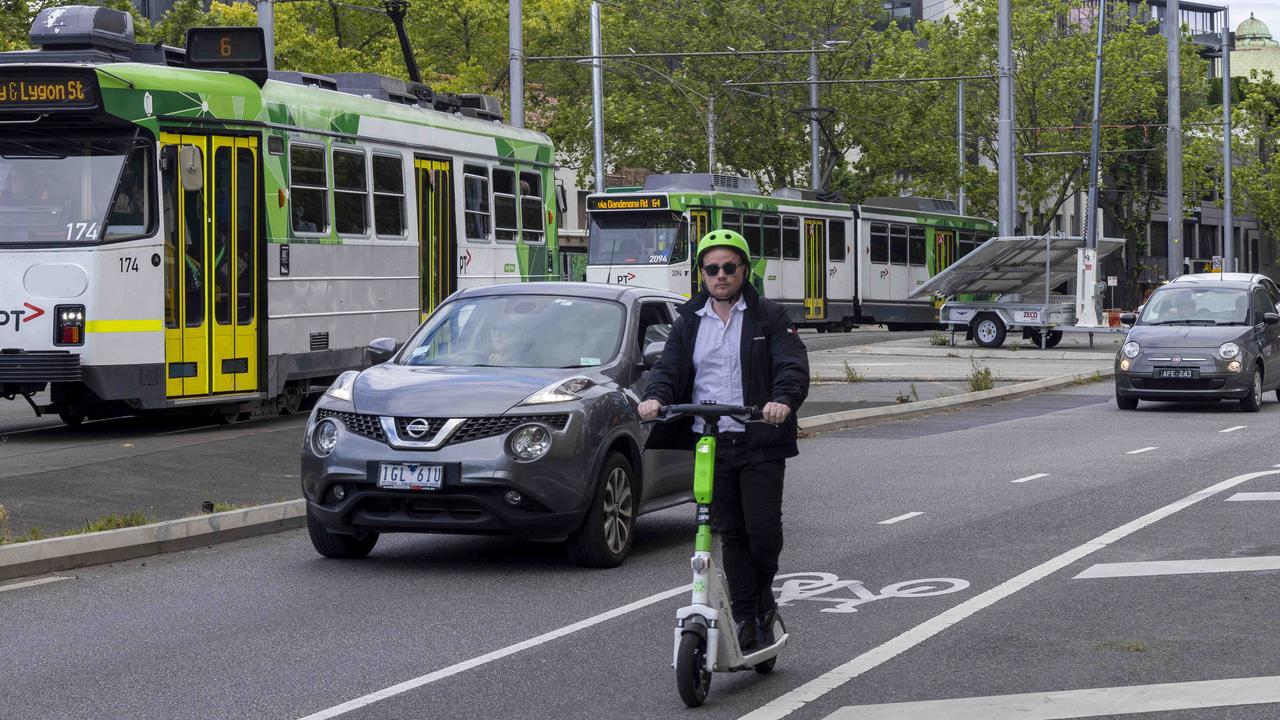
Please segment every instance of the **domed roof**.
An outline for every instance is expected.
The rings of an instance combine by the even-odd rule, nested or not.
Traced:
[[[1253,48],[1274,46],[1278,44],[1273,40],[1268,26],[1251,13],[1249,18],[1240,23],[1236,31],[1236,48]]]

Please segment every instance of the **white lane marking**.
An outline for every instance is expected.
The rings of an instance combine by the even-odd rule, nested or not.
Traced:
[[[49,576],[47,577],[39,578],[32,580],[4,585],[0,585],[0,592],[15,590],[37,586],[60,581],[72,579],[70,576]]]
[[[1235,426],[1218,431],[1221,433],[1229,433],[1237,431],[1249,427],[1245,425],[1241,425],[1239,426]]]
[[[403,682],[306,716],[300,720],[326,720],[370,705],[392,697],[543,644],[687,592],[693,588],[690,584],[659,593],[526,640]]]
[[[922,515],[925,513],[916,511],[918,512],[910,512],[896,517],[881,521],[877,524],[886,525],[890,525],[918,516]]]
[[[872,670],[978,612],[1050,575],[1055,572],[1144,528],[1208,498],[1256,478],[1280,474],[1277,469],[1242,475],[1223,481],[1143,516],[1049,560],[926,621],[743,716],[740,720],[779,720],[859,676]]]
[[[1280,492],[1244,492],[1237,493],[1226,499],[1228,501],[1233,501],[1237,502],[1244,501],[1280,501]]]
[[[1073,579],[1107,578],[1188,574],[1252,572],[1280,569],[1280,556],[1262,556],[1258,557],[1202,559],[1198,560],[1154,561],[1096,564],[1077,575]]]
[[[1280,703],[1280,676],[1262,677],[1089,689],[930,701],[844,707],[828,716],[826,720],[956,720],[1057,720],[1228,706]]]
[[[1146,447],[1131,451],[1129,451],[1125,454],[1130,455],[1136,455],[1148,452],[1159,449],[1158,446],[1154,446],[1150,447]]]
[[[1029,481],[1039,479],[1045,477],[1049,475],[1048,473],[1039,473],[1010,481],[1013,483],[1025,483]]]

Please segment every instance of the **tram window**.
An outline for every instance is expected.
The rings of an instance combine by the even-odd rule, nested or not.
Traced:
[[[891,264],[900,265],[906,265],[908,258],[908,235],[907,226],[894,224],[890,226],[890,252],[889,257]]]
[[[515,174],[513,170],[496,168],[493,171],[494,215],[495,233],[496,240],[515,241],[518,233],[515,188]]]
[[[923,267],[926,265],[926,257],[927,247],[925,229],[920,226],[911,226],[909,229],[909,244],[908,265]]]
[[[403,237],[405,229],[404,204],[404,186],[403,165],[401,157],[388,155],[374,154],[372,158],[374,214],[375,233],[381,236]]]
[[[175,329],[179,327],[178,318],[178,281],[181,259],[179,255],[177,214],[178,210],[177,145],[165,145],[161,153],[162,191],[162,206],[164,226],[164,257],[163,262],[164,284],[164,320],[166,328]]]
[[[365,159],[363,152],[334,149],[333,154],[334,192],[334,217],[337,233],[346,235],[368,235],[368,184]]]
[[[769,258],[776,259],[781,257],[781,241],[780,218],[776,216],[766,216],[763,220],[763,239],[764,257]]]
[[[846,240],[845,235],[846,225],[844,220],[833,219],[829,222],[828,239],[829,244],[828,255],[829,262],[844,262],[846,258]]]
[[[538,172],[522,171],[520,175],[520,204],[522,216],[523,238],[526,242],[539,243],[543,242],[543,202],[541,177]]]
[[[784,260],[799,260],[801,256],[801,249],[799,223],[799,219],[795,217],[784,217],[782,220],[782,256]]]
[[[763,257],[761,216],[757,214],[743,215],[743,228],[742,233],[746,240],[751,253],[753,257]]]
[[[256,177],[253,151],[246,148],[238,148],[236,158],[236,186],[237,212],[236,216],[237,254],[236,272],[237,278],[237,324],[248,325],[254,322],[255,306],[256,258],[254,236],[255,224]]]
[[[722,213],[722,229],[735,231],[741,233],[742,231],[742,217],[738,213]]]
[[[668,262],[671,264],[683,263],[689,261],[689,253],[688,222],[682,222],[677,233]]]
[[[488,241],[491,219],[490,214],[488,169],[482,166],[464,165],[465,217],[466,237],[471,240]]]
[[[131,152],[121,172],[110,207],[105,235],[106,241],[146,235],[152,231],[154,221],[153,194],[150,181],[152,177],[149,149],[136,146]]]
[[[232,290],[231,273],[232,255],[230,251],[232,236],[232,149],[226,146],[215,149],[213,194],[214,204],[214,281],[213,296],[215,321],[220,325],[231,325]]]
[[[205,310],[204,301],[206,286],[204,282],[205,268],[205,238],[206,216],[203,190],[183,190],[183,223],[183,275],[184,313],[186,327],[199,327],[204,324]],[[193,147],[197,156],[202,156],[204,151],[198,146]]]
[[[970,232],[959,232],[958,251],[958,258],[963,257],[974,250],[975,244],[974,233]]]
[[[323,147],[295,144],[290,147],[292,228],[295,232],[322,233],[328,231],[327,198],[327,174],[325,166],[325,152]]]
[[[869,246],[870,262],[880,264],[885,264],[889,262],[889,225],[882,223],[871,223],[869,231]]]

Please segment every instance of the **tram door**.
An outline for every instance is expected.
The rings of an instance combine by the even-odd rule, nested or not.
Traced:
[[[954,231],[936,230],[935,235],[934,262],[930,274],[936,275],[956,261],[956,239]]]
[[[423,319],[456,289],[457,246],[455,228],[452,165],[451,160],[416,157],[415,162],[419,241],[420,310]]]
[[[826,317],[827,252],[825,236],[825,221],[805,218],[805,247],[804,258],[805,292],[804,304],[806,320],[820,320]]]
[[[705,234],[710,231],[710,222],[708,210],[696,210],[689,213],[690,222],[689,229],[690,262],[691,266],[690,296],[697,294],[701,290],[702,276],[701,269],[698,265],[698,243]]]
[[[259,210],[257,138],[166,134],[161,135],[161,156],[164,226],[164,278],[166,393],[171,398],[254,391],[258,388],[258,218]]]

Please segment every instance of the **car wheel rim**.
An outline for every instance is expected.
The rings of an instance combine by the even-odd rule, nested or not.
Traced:
[[[615,554],[620,553],[628,542],[631,530],[631,520],[633,512],[630,485],[626,472],[621,468],[615,468],[607,478],[604,489],[603,498],[604,532],[606,543],[610,551]]]
[[[995,329],[995,324],[990,321],[983,321],[979,326],[978,331],[979,337],[985,342],[993,341],[996,334]]]

